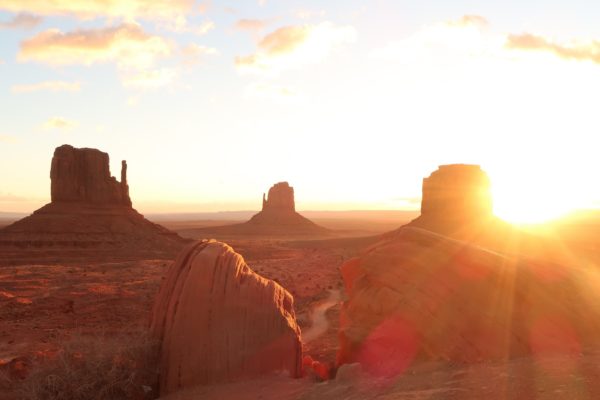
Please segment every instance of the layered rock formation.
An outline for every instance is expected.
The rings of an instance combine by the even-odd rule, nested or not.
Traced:
[[[52,159],[50,176],[51,180],[51,199],[53,203],[60,202],[81,202],[91,204],[121,205],[128,206],[132,205],[129,195],[129,188],[127,182],[127,165],[125,160],[122,160],[121,183],[110,175],[108,154],[95,149],[84,148],[78,149],[68,145],[64,145],[55,149],[54,155]]]
[[[269,190],[267,199],[263,193],[262,211],[276,213],[295,212],[295,206],[294,191],[293,187],[289,186],[288,182],[281,182],[272,186]]]
[[[373,375],[390,377],[402,374],[410,365],[425,360],[445,360],[465,362],[505,359],[529,355],[565,354],[578,355],[582,349],[600,342],[600,297],[590,277],[592,272],[549,263],[511,257],[421,229],[407,227],[390,235],[363,255],[344,264],[341,269],[348,299],[343,305],[340,320],[338,364],[359,362]]]
[[[276,371],[286,371],[293,377],[300,377],[302,353],[299,328],[296,322],[292,296],[278,284],[262,277],[251,270],[242,257],[225,244],[211,240],[198,242],[186,247],[169,270],[158,295],[152,312],[151,330],[160,343],[160,389],[162,395],[192,386],[255,377]]]
[[[477,165],[455,164],[441,166],[428,177],[423,179],[422,194],[421,214],[426,217],[473,219],[489,218],[492,214],[492,198],[490,190],[490,180],[486,173]]]
[[[402,374],[413,363],[424,360],[444,360],[468,362],[553,353],[577,354],[583,347],[600,341],[600,298],[586,271],[562,266],[573,262],[573,257],[560,251],[560,244],[524,233],[493,216],[489,178],[478,166],[462,165],[442,166],[423,181],[423,194],[421,215],[409,224],[385,235],[360,257],[347,262],[341,268],[348,299],[343,305],[340,320],[338,364],[360,362],[372,374],[386,376]]]
[[[286,182],[281,182],[272,186],[268,192],[268,197],[263,194],[262,211],[256,214],[248,221],[244,223],[231,225],[197,229],[189,233],[197,236],[206,234],[227,236],[231,235],[258,236],[304,236],[308,237],[321,236],[326,236],[332,234],[329,230],[316,224],[295,211],[294,189]]]
[[[423,179],[421,210],[421,214],[411,225],[446,234],[455,234],[466,230],[470,231],[479,229],[491,221],[495,221],[492,208],[492,198],[490,188],[490,180],[486,173],[477,165],[454,164],[441,166],[428,177]]]
[[[175,233],[147,220],[132,207],[127,180],[127,163],[122,161],[121,183],[110,175],[108,154],[95,149],[78,149],[68,145],[56,148],[51,164],[51,202],[36,211],[31,215],[0,230],[0,246],[4,249],[3,254],[9,261],[0,258],[0,262],[47,262],[61,261],[72,256],[77,258],[96,257],[137,258],[141,256],[162,258],[174,256],[186,242]]]

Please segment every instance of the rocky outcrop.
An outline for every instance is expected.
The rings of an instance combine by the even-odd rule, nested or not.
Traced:
[[[295,212],[295,206],[294,191],[293,187],[289,186],[288,182],[281,182],[272,186],[269,190],[267,198],[263,193],[263,199],[262,212]]]
[[[340,318],[340,349],[338,355],[338,364],[360,362],[367,371],[376,376],[397,376],[417,362],[432,360],[462,362],[474,362],[505,359],[529,355],[560,354],[576,355],[585,347],[598,344],[600,337],[600,295],[586,276],[589,272],[552,263],[508,256],[421,229],[406,227],[390,235],[363,255],[344,264],[341,268],[348,299],[343,305]]]
[[[286,182],[281,182],[274,185],[269,189],[268,196],[263,195],[262,210],[245,223],[231,225],[197,229],[190,233],[197,237],[203,235],[220,235],[225,237],[242,235],[247,236],[265,236],[269,237],[294,236],[307,237],[328,236],[332,233],[327,229],[316,224],[295,211],[294,189]]]
[[[493,240],[495,235],[488,236],[489,231],[502,231],[501,237],[510,232],[511,228],[493,215],[492,198],[490,187],[490,180],[486,173],[477,165],[454,164],[441,166],[428,177],[423,179],[421,209],[421,215],[411,222],[409,226],[422,228],[463,240],[479,240],[486,242]]]
[[[129,189],[126,176],[127,166],[126,161],[122,161],[121,182],[119,182],[110,174],[108,154],[95,149],[85,148],[79,149],[66,144],[56,148],[52,159],[50,176],[51,180],[51,199],[53,203],[62,202],[81,202],[91,204],[118,205],[132,206],[129,194]]]
[[[486,173],[477,165],[455,164],[441,166],[428,177],[423,179],[422,193],[421,214],[427,217],[431,216],[445,218],[477,219],[490,217],[492,213],[492,199],[490,189],[490,180]]]
[[[56,148],[51,164],[51,194],[52,202],[37,210],[31,215],[0,230],[0,263],[47,262],[62,262],[73,258],[82,259],[91,257],[95,259],[130,259],[143,257],[158,258],[173,257],[187,241],[165,228],[147,220],[132,207],[127,180],[127,164],[123,160],[121,171],[121,183],[110,175],[108,154],[95,149],[78,149],[68,145]]]
[[[160,389],[162,395],[190,386],[256,377],[275,371],[286,371],[293,377],[300,377],[302,356],[299,327],[296,322],[292,296],[278,284],[262,277],[251,270],[242,257],[226,244],[210,240],[198,242],[186,247],[169,270],[158,295],[152,312],[151,330],[160,343]]]

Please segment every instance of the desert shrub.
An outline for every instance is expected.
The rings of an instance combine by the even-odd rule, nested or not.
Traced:
[[[53,359],[33,367],[29,375],[19,386],[19,396],[25,400],[97,400],[148,399],[156,398],[158,375],[157,362],[158,344],[143,332],[114,335],[76,335],[62,346],[62,351]]]

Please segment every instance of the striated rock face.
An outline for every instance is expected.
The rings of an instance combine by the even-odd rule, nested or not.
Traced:
[[[471,362],[553,354],[579,355],[582,349],[600,342],[600,297],[594,284],[586,277],[590,272],[551,263],[507,256],[421,229],[406,227],[388,236],[360,257],[347,262],[341,268],[348,299],[343,305],[340,320],[338,364],[360,362],[369,373],[379,376],[398,376],[416,362],[433,360]]]
[[[490,189],[490,181],[486,173],[477,165],[454,164],[441,166],[427,178],[423,179],[421,212],[422,216],[452,216],[458,218],[478,218],[492,216],[492,201]]]
[[[289,186],[288,182],[281,182],[272,186],[269,190],[267,199],[263,193],[263,200],[262,211],[267,212],[295,212],[295,208],[294,191],[293,187]]]
[[[262,277],[251,270],[240,255],[225,244],[211,240],[198,242],[188,246],[180,254],[168,272],[156,300],[151,317],[151,330],[161,343],[160,374],[160,389],[162,395],[190,386],[255,377],[275,371],[288,371],[291,377],[300,377],[302,353],[299,328],[296,322],[292,296],[278,284]]]
[[[106,204],[132,206],[129,194],[129,190],[126,177],[127,165],[125,161],[122,162],[121,183],[110,175],[108,154],[95,149],[86,148],[78,149],[66,144],[56,148],[52,159],[50,176],[51,180],[51,196],[52,202],[81,202],[93,204]]]

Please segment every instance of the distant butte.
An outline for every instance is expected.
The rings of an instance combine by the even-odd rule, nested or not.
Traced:
[[[279,182],[270,188],[267,195],[263,194],[262,206],[262,210],[245,223],[207,228],[195,229],[189,233],[196,236],[204,234],[213,234],[225,236],[247,235],[252,236],[304,236],[308,237],[319,236],[326,236],[332,234],[329,230],[316,224],[295,211],[295,206],[294,189],[286,182]]]
[[[120,182],[109,173],[109,155],[96,149],[84,148],[75,148],[69,145],[63,145],[55,149],[51,164],[51,203],[47,204],[30,215],[0,230],[0,246],[3,250],[0,263],[14,263],[18,260],[30,262],[48,262],[63,261],[67,258],[137,258],[141,256],[158,258],[171,257],[179,251],[186,241],[175,233],[146,219],[132,207],[127,180],[127,163],[122,161],[121,178]]]

